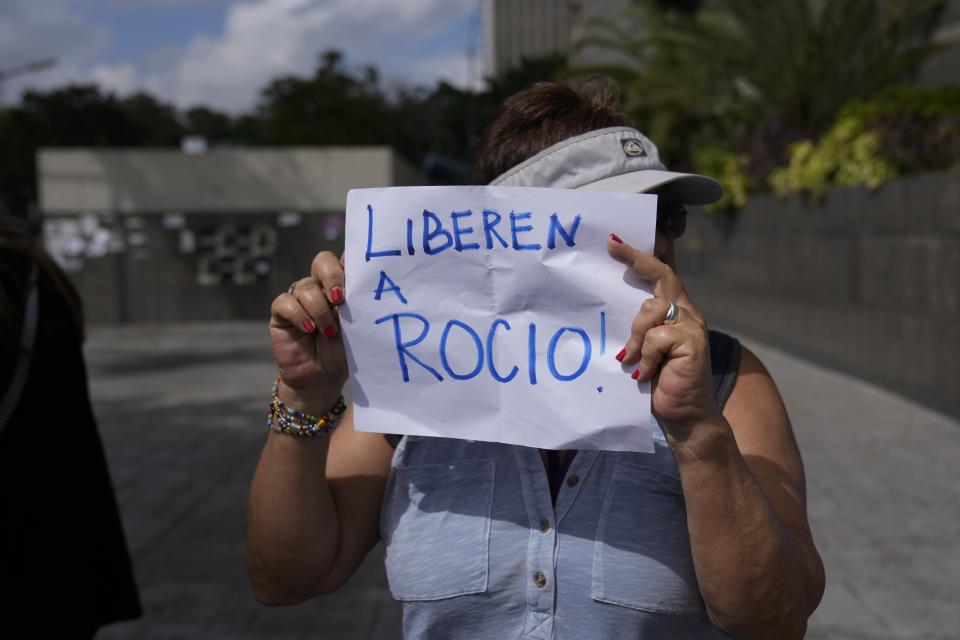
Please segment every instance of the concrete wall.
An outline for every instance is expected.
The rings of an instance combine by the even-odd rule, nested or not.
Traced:
[[[158,323],[236,319],[267,320],[272,299],[297,279],[308,276],[311,259],[320,250],[343,251],[343,212],[325,213],[287,214],[264,213],[230,214],[185,214],[176,228],[169,227],[164,216],[99,215],[71,216],[47,216],[44,221],[47,245],[63,265],[82,296],[87,324]],[[79,244],[71,251],[62,251],[56,244]],[[62,227],[78,225],[85,227],[78,233]],[[108,234],[106,247],[98,238]],[[283,220],[284,215],[295,219]]]
[[[782,200],[771,197],[754,198],[732,223],[692,213],[687,234],[678,247],[679,270],[693,298],[712,322],[766,341],[801,356],[853,374],[960,417],[960,173],[945,172],[898,179],[875,191],[837,187],[819,204],[800,198]]]
[[[335,210],[343,207],[348,189],[390,185],[425,184],[422,175],[403,161],[390,147],[368,147],[230,148],[194,155],[166,149],[42,149],[37,153],[40,207],[43,215],[97,211],[138,214],[169,211],[244,212],[291,209],[304,211]]]
[[[294,280],[306,276],[313,256],[321,250],[342,251],[346,194],[350,188],[426,184],[426,178],[387,147],[227,148],[194,155],[166,149],[43,149],[38,153],[39,187],[45,246],[71,276],[84,300],[87,322],[97,324],[267,318],[271,300]]]

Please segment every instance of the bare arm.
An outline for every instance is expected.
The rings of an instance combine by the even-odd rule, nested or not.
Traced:
[[[609,253],[651,283],[655,296],[643,304],[635,320],[621,362],[636,365],[635,378],[652,381],[652,406],[676,459],[681,477],[694,565],[707,611],[713,624],[735,638],[802,638],[807,620],[822,596],[824,585],[823,567],[812,540],[806,516],[804,478],[801,460],[782,401],[768,373],[754,355],[744,348],[739,378],[723,413],[717,406],[713,395],[706,324],[671,268],[653,256],[612,239],[608,242]],[[679,306],[679,322],[667,325],[665,320],[671,299]]]
[[[807,620],[819,602],[824,588],[824,569],[812,539],[807,520],[803,467],[783,404],[769,375],[754,354],[744,348],[738,381],[719,421],[694,426],[684,440],[672,442],[680,471],[687,509],[688,528],[699,584],[712,622],[734,638],[802,638]]]
[[[393,451],[381,435],[354,431],[352,406],[331,438],[313,439],[270,432],[252,480],[249,499],[246,556],[249,576],[257,599],[267,605],[295,604],[338,588],[350,577],[378,538],[380,506]],[[346,378],[346,362],[335,308],[342,300],[343,269],[334,255],[325,252],[315,258],[311,277],[299,281],[294,292],[280,295],[272,306],[271,333],[274,355],[281,373],[280,400],[313,415],[323,415],[333,406]],[[332,295],[333,287],[340,287],[340,295]]]
[[[351,409],[330,440],[302,439],[271,432],[259,460],[250,489],[246,554],[249,575],[257,600],[270,605],[296,604],[320,594],[334,591],[345,583],[378,540],[380,506],[393,451],[380,434],[354,432]]]

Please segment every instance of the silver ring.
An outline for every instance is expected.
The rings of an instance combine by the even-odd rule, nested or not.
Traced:
[[[679,306],[672,300],[668,299],[669,305],[666,315],[663,322],[664,325],[669,325],[676,324],[679,320]]]

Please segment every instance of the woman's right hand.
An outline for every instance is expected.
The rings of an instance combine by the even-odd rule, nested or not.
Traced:
[[[341,334],[337,308],[344,300],[344,273],[342,261],[328,250],[318,254],[311,263],[311,275],[292,284],[291,290],[276,297],[271,305],[270,333],[273,355],[280,372],[279,393],[281,401],[300,410],[316,415],[323,415],[336,403],[348,376],[346,356]]]

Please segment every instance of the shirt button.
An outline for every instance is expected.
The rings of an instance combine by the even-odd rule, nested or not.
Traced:
[[[543,519],[540,523],[540,530],[542,533],[546,533],[549,531],[550,527],[550,521],[547,519]]]
[[[576,486],[579,480],[578,475],[574,474],[567,477],[566,482],[569,487],[573,487]]]
[[[538,588],[544,588],[547,582],[547,578],[543,572],[537,572],[534,577],[534,582]]]

